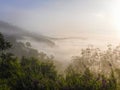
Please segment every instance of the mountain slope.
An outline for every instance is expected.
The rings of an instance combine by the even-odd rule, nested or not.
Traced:
[[[39,34],[31,33],[23,29],[18,27],[2,21],[0,21],[0,32],[4,34],[6,36],[8,36],[16,39],[17,40],[24,39],[24,37],[29,37],[33,39],[38,41],[39,42],[45,43],[46,44],[50,46],[54,46],[55,45],[54,42],[51,41],[50,38],[47,37]]]

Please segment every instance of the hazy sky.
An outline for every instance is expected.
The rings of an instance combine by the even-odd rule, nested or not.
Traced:
[[[33,32],[38,32],[51,36],[55,35],[56,36],[62,36],[66,35],[72,36],[76,35],[77,36],[81,35],[85,36],[90,35],[96,36],[100,35],[105,36],[113,36],[120,35],[120,0],[0,0],[0,20],[3,20],[19,26],[28,30],[35,31]]]

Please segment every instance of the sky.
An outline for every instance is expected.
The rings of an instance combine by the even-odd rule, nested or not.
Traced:
[[[107,37],[105,36],[112,37],[119,37],[120,35],[120,5],[120,1],[118,0],[0,0],[0,20],[2,20],[13,24],[26,29],[26,30],[34,32],[38,32],[45,35],[52,36],[85,36],[87,37],[92,36],[96,37],[98,36]]]

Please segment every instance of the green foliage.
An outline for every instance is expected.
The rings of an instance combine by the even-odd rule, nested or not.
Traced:
[[[33,89],[37,90],[38,87],[39,90],[42,89],[47,90],[47,88],[53,88],[50,90],[54,90],[55,81],[57,77],[57,72],[56,74],[55,68],[52,62],[43,62],[36,60],[38,59],[32,58],[25,58],[23,57],[20,64],[21,64],[22,70],[24,73],[24,79],[23,77],[24,82],[23,82],[24,84],[22,85],[24,85],[22,89],[23,90],[26,90],[30,88],[33,90],[35,90]],[[25,86],[25,89],[24,88]]]
[[[7,80],[3,79],[0,79],[0,90],[10,90],[10,88],[7,84]]]
[[[71,71],[69,67],[69,71],[67,71],[65,79],[67,80],[64,82],[67,82],[67,90],[117,90],[116,88],[117,82],[116,84],[116,79],[115,79],[113,71],[111,71],[111,76],[107,78],[107,77],[104,76],[106,75],[102,75],[100,74],[96,75],[90,72],[90,71],[87,67],[84,72],[85,73],[80,74],[82,73],[80,73],[73,70],[75,69],[71,68]]]
[[[1,51],[11,48],[11,44],[5,40],[3,35],[0,33],[0,51]]]
[[[73,63],[69,65],[67,69],[65,70],[65,74],[61,75],[58,74],[56,70],[56,68],[53,62],[52,61],[53,57],[48,57],[46,54],[42,53],[39,55],[39,59],[37,58],[24,57],[20,59],[19,57],[19,59],[12,54],[11,53],[3,52],[6,50],[10,48],[11,46],[9,42],[5,41],[1,33],[0,38],[0,48],[2,51],[2,53],[0,53],[0,90],[120,90],[120,85],[119,87],[120,81],[120,69],[116,68],[118,69],[113,68],[113,62],[112,64],[107,62],[107,64],[109,64],[110,73],[107,74],[109,75],[105,75],[105,73],[99,72],[97,73],[92,70],[91,67],[95,61],[99,57],[103,60],[105,61],[108,57],[110,61],[111,59],[112,61],[113,55],[111,58],[111,53],[112,53],[111,49],[110,49],[104,53],[99,53],[100,55],[99,54],[98,56],[98,51],[91,49],[87,48],[85,51],[84,49],[80,57],[76,57]],[[30,47],[29,43],[27,43],[29,47],[27,48],[31,48]],[[102,68],[106,69],[106,67],[104,67]]]

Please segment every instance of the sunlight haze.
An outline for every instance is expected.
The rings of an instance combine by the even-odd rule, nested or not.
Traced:
[[[50,52],[48,53],[55,55],[57,51],[58,55],[61,55],[59,54],[65,55],[69,52],[74,50],[74,54],[78,54],[81,49],[81,48],[88,47],[90,45],[94,45],[92,46],[103,48],[104,46],[109,44],[118,45],[120,41],[120,1],[118,0],[35,0],[37,1],[29,0],[20,1],[12,0],[5,0],[0,2],[0,20],[8,22],[12,24],[20,27],[27,30],[27,31],[34,32],[38,34],[42,34],[48,36],[48,37],[59,38],[63,38],[74,37],[79,38],[79,37],[83,38],[87,38],[85,40],[77,39],[58,41],[54,41],[57,47],[58,48],[54,47],[53,48],[44,46],[44,44],[42,48],[41,45],[42,44],[35,42],[31,44],[40,51]],[[71,52],[70,56],[72,56],[73,52]],[[61,53],[63,52],[66,53],[66,54]]]

